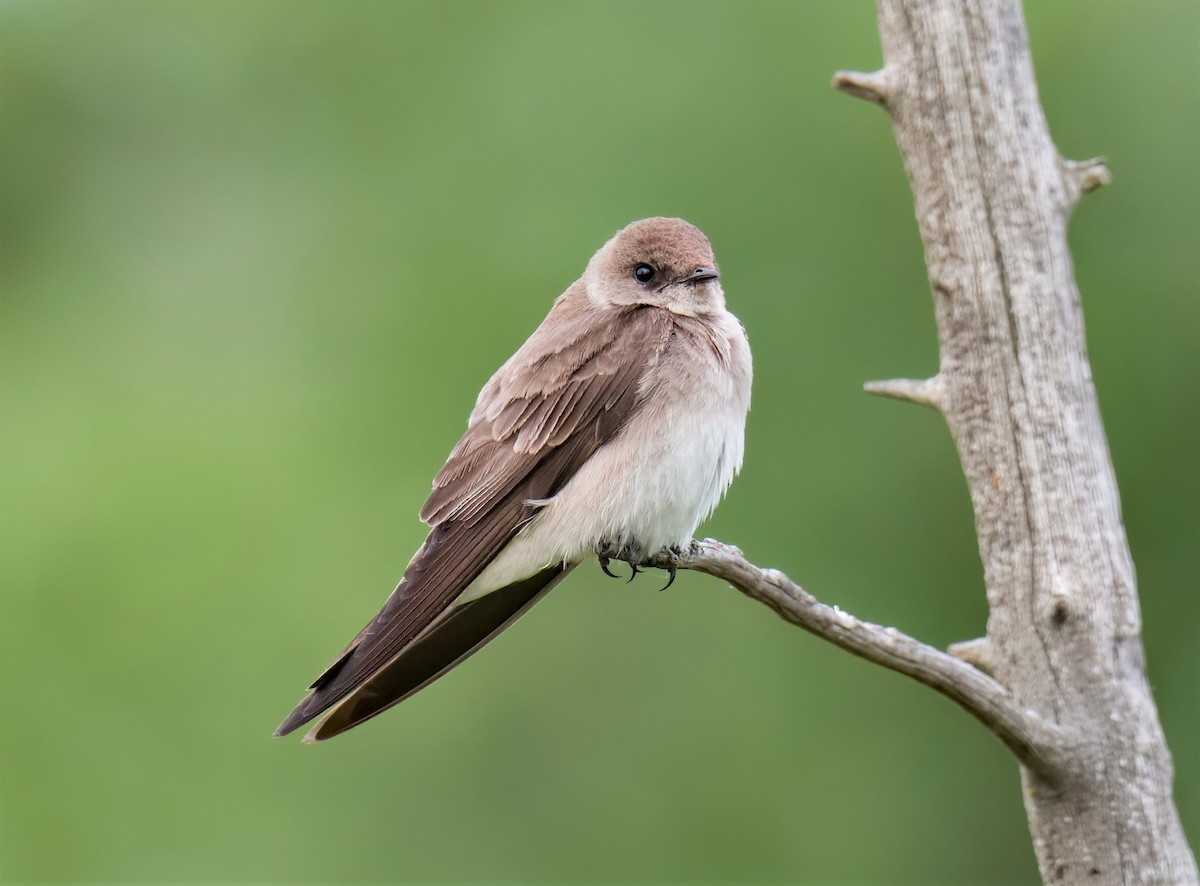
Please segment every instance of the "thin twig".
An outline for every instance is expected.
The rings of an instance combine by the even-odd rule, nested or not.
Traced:
[[[750,563],[738,548],[710,539],[694,541],[676,557],[659,556],[648,564],[662,568],[676,567],[704,572],[727,582],[747,596],[769,607],[785,620],[856,655],[910,677],[949,697],[978,719],[1016,754],[1022,763],[1046,777],[1054,776],[1063,760],[1063,740],[1061,732],[1032,711],[1021,708],[1002,684],[968,663],[917,640],[896,629],[865,622],[836,607],[821,602],[776,569],[762,569]]]

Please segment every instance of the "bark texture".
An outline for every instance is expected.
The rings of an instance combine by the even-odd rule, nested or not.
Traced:
[[[876,383],[868,389],[934,406],[944,414],[957,447],[973,502],[990,612],[986,638],[963,647],[964,657],[985,666],[1021,707],[1057,729],[1059,750],[1050,766],[1021,765],[1024,798],[1041,874],[1046,883],[1197,883],[1196,868],[1172,799],[1173,768],[1146,677],[1134,570],[1123,526],[1117,489],[1085,348],[1082,312],[1066,238],[1067,221],[1078,196],[1108,180],[1102,162],[1064,162],[1052,142],[1038,98],[1020,0],[968,3],[957,0],[879,0],[877,12],[886,67],[875,75],[839,74],[836,86],[887,108],[910,181],[933,294],[940,344],[940,371],[932,380]]]

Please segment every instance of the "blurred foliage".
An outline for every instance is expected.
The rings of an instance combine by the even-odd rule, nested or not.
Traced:
[[[423,535],[415,514],[478,389],[615,229],[641,215],[681,214],[709,233],[756,354],[756,385],[745,472],[707,529],[847,609],[941,645],[981,634],[986,612],[969,504],[948,432],[934,413],[863,396],[863,380],[933,372],[937,346],[912,203],[884,113],[827,88],[835,68],[872,69],[880,59],[871,4],[832,3],[34,2],[0,4],[0,204],[3,304],[0,878],[33,881],[699,880],[1029,882],[1036,877],[1013,763],[1000,745],[945,699],[805,636],[706,576],[686,575],[665,595],[654,578],[618,586],[587,565],[503,638],[453,674],[371,725],[316,749],[269,736],[306,684],[379,605]],[[1176,762],[1178,802],[1194,842],[1200,830],[1200,603],[1197,598],[1200,403],[1199,6],[1194,3],[1030,3],[1029,22],[1044,104],[1059,147],[1068,157],[1109,156],[1116,183],[1079,206],[1071,232],[1095,370],[1141,585],[1150,673]]]

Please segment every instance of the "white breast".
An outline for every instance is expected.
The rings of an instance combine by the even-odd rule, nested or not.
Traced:
[[[642,385],[647,397],[617,436],[597,452],[466,590],[459,602],[479,597],[556,562],[576,563],[592,555],[598,542],[635,543],[648,556],[667,546],[685,543],[722,497],[743,462],[745,420],[750,398],[751,366],[749,347],[740,323],[727,311],[712,318],[711,341],[684,334],[676,335],[667,354]]]

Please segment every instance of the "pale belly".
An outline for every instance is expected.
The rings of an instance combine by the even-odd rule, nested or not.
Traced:
[[[687,380],[686,390],[670,391],[640,409],[616,437],[597,452],[464,592],[457,602],[468,602],[558,562],[575,564],[592,555],[598,543],[634,544],[646,555],[688,541],[728,488],[742,461],[748,389],[743,392],[724,372],[711,378]]]

